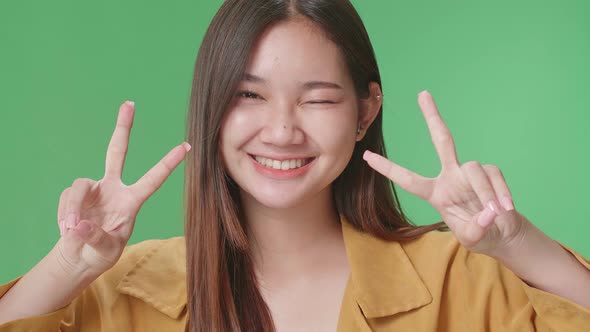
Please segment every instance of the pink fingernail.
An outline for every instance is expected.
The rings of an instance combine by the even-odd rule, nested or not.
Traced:
[[[367,160],[371,153],[371,152],[367,150],[367,151],[364,152],[363,157],[364,160]]]
[[[133,107],[134,105],[134,101],[126,101],[127,104]]]
[[[504,196],[501,198],[501,202],[505,210],[510,211],[510,210],[514,210],[514,206],[513,201],[510,196]]]
[[[185,142],[182,144],[186,151],[187,152],[189,152],[191,149],[192,148],[190,144]]]
[[[493,211],[488,208],[487,207],[478,218],[477,222],[480,226],[485,228],[486,227],[492,223],[493,223],[495,215],[496,215],[494,211]]]
[[[500,214],[500,208],[498,204],[495,200],[492,200],[488,202],[488,206],[490,210],[497,214]]]

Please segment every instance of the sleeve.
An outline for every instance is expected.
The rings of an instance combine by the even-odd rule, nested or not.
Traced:
[[[530,286],[519,278],[522,287],[532,306],[543,322],[551,329],[557,331],[590,331],[590,310],[567,299]],[[564,244],[558,242],[562,247],[573,255],[584,267],[590,271],[590,261]]]
[[[63,308],[51,313],[15,320],[0,324],[0,332],[15,332],[36,331],[40,332],[45,331],[67,331],[66,327],[73,325],[68,320],[68,314],[73,308],[75,302],[72,302]],[[11,287],[19,281],[21,277],[20,277],[3,285],[0,285],[0,298],[4,296],[9,291]]]
[[[460,269],[460,285],[455,285],[456,289],[463,302],[461,313],[455,317],[456,319],[468,317],[470,321],[469,325],[476,330],[481,330],[482,324],[486,327],[486,331],[562,331],[575,332],[590,331],[590,310],[572,301],[554,294],[530,286],[511,271],[496,260],[487,256],[469,252],[467,249],[461,247],[454,262],[454,269]],[[571,254],[590,271],[590,262],[572,249],[560,243],[559,244]]]
[[[123,298],[117,289],[117,286],[124,276],[136,266],[140,259],[156,249],[164,242],[160,240],[147,240],[136,244],[126,246],[118,262],[110,269],[104,273],[86,287],[82,292],[67,305],[60,309],[50,313],[15,320],[0,324],[0,332],[22,332],[27,331],[44,332],[99,331],[111,329],[105,327],[105,321],[117,323],[121,331],[129,331],[127,319],[133,309],[132,304]],[[20,277],[10,282],[0,286],[0,299],[22,278]],[[114,307],[116,302],[118,306]]]

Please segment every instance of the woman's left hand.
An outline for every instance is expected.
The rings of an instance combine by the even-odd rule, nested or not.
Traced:
[[[442,166],[440,174],[435,178],[426,178],[396,164],[377,154],[367,151],[364,156],[369,165],[405,190],[427,201],[438,211],[459,242],[469,250],[493,256],[509,251],[509,247],[517,245],[526,232],[526,227],[529,222],[526,218],[515,210],[512,201],[512,196],[500,169],[493,165],[481,165],[477,160],[459,164],[453,137],[440,115],[433,98],[426,90],[418,94],[418,102],[425,118]]]

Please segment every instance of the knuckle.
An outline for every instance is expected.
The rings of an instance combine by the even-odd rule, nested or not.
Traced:
[[[404,176],[402,177],[405,179],[406,183],[406,185],[411,187],[412,186],[416,185],[417,179],[408,169],[402,171],[402,172]]]
[[[149,172],[144,175],[144,178],[147,184],[150,188],[158,188],[157,182],[156,181],[152,172]]]
[[[440,143],[454,143],[453,137],[448,133],[441,133],[440,135],[433,137],[432,141],[435,143],[439,142]]]
[[[486,165],[481,165],[487,170],[494,171],[498,171],[499,169],[498,167],[492,164],[484,164]]]
[[[127,147],[117,144],[110,144],[108,148],[109,150],[110,151],[119,154],[123,154],[127,152]]]
[[[465,169],[469,170],[473,170],[478,168],[481,167],[480,163],[477,161],[467,161],[461,166]]]
[[[89,184],[93,182],[93,180],[88,178],[78,178],[74,180],[72,184],[72,187],[81,187]]]
[[[503,176],[501,169],[494,165],[488,164],[483,166],[487,173],[488,172],[490,174]]]
[[[165,160],[164,160],[160,162],[162,171],[166,172],[167,173],[171,173],[173,170],[173,166],[168,164],[170,163]]]
[[[68,187],[62,191],[60,195],[60,201],[65,200],[65,199],[71,190],[71,187]]]

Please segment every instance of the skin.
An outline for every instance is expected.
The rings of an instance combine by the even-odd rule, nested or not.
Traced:
[[[260,82],[242,81],[239,90],[251,93],[238,94],[224,121],[222,128],[222,154],[228,173],[239,185],[255,259],[255,268],[263,286],[261,290],[270,308],[278,331],[305,330],[309,331],[334,330],[338,319],[338,311],[349,270],[336,212],[331,199],[331,184],[344,168],[352,153],[354,142],[363,138],[355,132],[357,127],[368,128],[381,106],[379,86],[374,83],[370,85],[371,97],[358,107],[349,74],[335,45],[314,30],[314,26],[299,19],[276,25],[263,34],[255,47],[246,71],[261,78]],[[515,209],[509,188],[499,168],[474,161],[459,164],[452,135],[443,120],[430,93],[423,91],[418,95],[418,103],[423,113],[442,166],[440,174],[435,178],[425,178],[367,150],[364,157],[368,165],[411,193],[425,200],[437,209],[460,243],[470,250],[496,258],[532,286],[554,293],[590,308],[590,272],[569,253],[537,228]],[[256,172],[249,154],[280,159],[315,157],[315,163],[305,175],[294,179],[280,180]],[[301,83],[314,80],[334,82],[342,86],[341,90],[328,89],[302,90]],[[335,100],[335,104],[310,104],[314,100]]]
[[[223,122],[221,140],[222,155],[228,172],[240,186],[254,257],[254,266],[261,283],[261,292],[270,307],[278,331],[335,331],[344,288],[350,272],[336,210],[331,201],[331,183],[345,167],[356,141],[361,140],[381,106],[379,85],[371,82],[369,100],[356,100],[348,72],[334,45],[303,20],[295,20],[276,25],[260,37],[247,71],[264,79],[265,83],[245,83],[241,88],[255,89],[259,99],[236,98]],[[458,162],[452,137],[429,92],[421,92],[418,99],[442,165],[441,173],[433,179],[423,177],[369,151],[365,156],[368,164],[406,190],[424,199],[437,209],[456,237],[468,249],[494,257],[531,285],[590,308],[590,273],[570,254],[537,228],[513,207],[509,189],[499,169],[492,165],[481,165],[475,161],[462,164]],[[140,207],[162,184],[183,159],[191,147],[186,143],[173,149],[134,185],[124,185],[121,179],[135,108],[131,101],[120,106],[116,128],[108,148],[104,176],[101,180],[78,179],[61,194],[58,212],[58,221],[61,237],[53,249],[0,299],[0,323],[52,312],[67,305],[101,274],[116,263],[129,239]],[[288,158],[292,155],[315,157],[315,163],[303,177],[296,179],[280,180],[255,173],[248,153]],[[302,90],[301,83],[312,80],[337,82],[343,90],[326,89]],[[314,100],[333,100],[336,104],[312,104]]]
[[[76,179],[71,186],[65,189],[60,196],[57,219],[61,237],[48,254],[16,283],[0,300],[0,324],[22,318],[50,313],[64,307],[83,292],[86,287],[117,262],[132,233],[136,217],[142,205],[164,182],[184,158],[191,147],[186,142],[174,148],[133,185],[127,185],[122,182],[121,177],[128,147],[129,138],[135,112],[134,102],[127,101],[120,106],[115,129],[107,150],[104,177],[97,181],[85,178]]]
[[[226,169],[240,187],[249,235],[252,239],[256,273],[262,285],[261,291],[272,312],[278,331],[322,331],[335,330],[341,301],[349,272],[349,268],[336,209],[333,205],[331,184],[344,169],[350,159],[356,141],[361,139],[364,133],[356,134],[359,123],[366,129],[382,104],[373,98],[362,102],[359,108],[352,81],[338,48],[322,36],[315,27],[301,19],[278,24],[261,35],[245,72],[260,77],[261,81],[243,80],[238,88],[238,92],[222,124],[220,148]],[[279,179],[257,173],[250,155],[262,156],[277,159],[315,158],[309,171],[300,177],[289,179]],[[342,88],[323,88],[304,89],[304,84],[311,81],[333,82]],[[379,85],[372,83],[373,95],[380,94]]]

